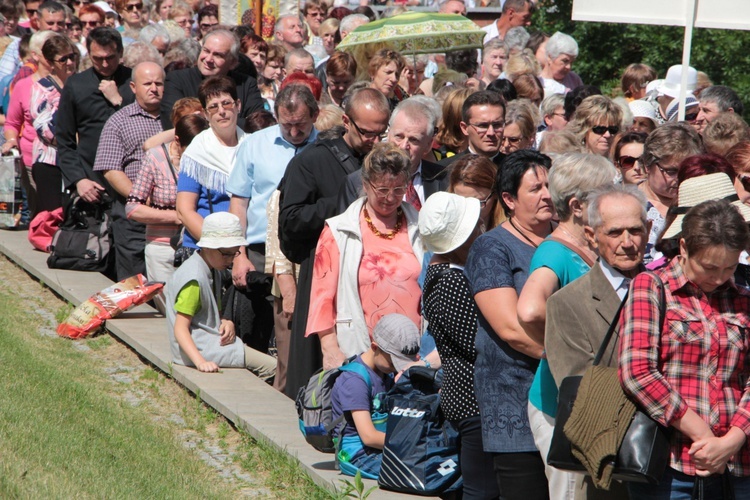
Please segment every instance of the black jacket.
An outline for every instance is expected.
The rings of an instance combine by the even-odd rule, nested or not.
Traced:
[[[111,115],[123,107],[134,102],[134,96],[128,84],[131,74],[131,69],[121,65],[115,72],[112,78],[117,84],[123,100],[121,106],[113,106],[98,88],[103,78],[91,68],[81,73],[73,75],[68,79],[62,91],[56,119],[57,161],[67,188],[73,188],[78,181],[86,178],[102,183],[104,178],[93,170],[99,139],[104,125]]]
[[[445,191],[448,187],[448,173],[450,169],[438,164],[423,160],[421,164],[421,176],[426,198],[439,191]],[[362,196],[362,182],[361,169],[347,176],[346,180],[339,193],[338,198],[338,213],[343,213],[350,204],[357,199]]]
[[[167,73],[165,81],[163,98],[161,104],[160,114],[164,131],[174,127],[171,121],[172,109],[176,101],[185,97],[198,97],[198,89],[204,78],[197,67],[192,67]],[[237,83],[237,94],[241,104],[240,117],[244,118],[256,111],[264,109],[264,102],[258,89],[256,79],[243,73],[235,71],[230,71],[229,76]]]

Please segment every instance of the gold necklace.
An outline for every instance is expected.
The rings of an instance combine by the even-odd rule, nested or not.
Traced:
[[[364,218],[368,226],[375,236],[383,239],[392,240],[400,230],[402,226],[403,220],[403,211],[401,207],[397,207],[397,220],[396,224],[391,232],[387,233],[381,233],[375,226],[370,218],[368,210],[365,205],[363,212]]]

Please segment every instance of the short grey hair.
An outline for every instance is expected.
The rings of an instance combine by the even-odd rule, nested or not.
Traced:
[[[152,43],[154,39],[161,38],[164,40],[167,45],[171,43],[171,38],[169,33],[165,27],[160,24],[149,24],[142,28],[139,34],[138,39],[143,42],[150,44]]]
[[[288,18],[294,18],[302,22],[299,15],[295,14],[285,14],[280,16],[279,16],[274,26],[274,33],[275,33],[281,30],[283,26],[283,21]]]
[[[122,60],[123,65],[130,68],[134,68],[139,64],[145,62],[153,62],[163,67],[163,59],[161,55],[152,44],[141,41],[135,41],[125,47]]]
[[[729,87],[721,85],[715,85],[707,88],[702,91],[699,98],[700,103],[709,102],[715,103],[721,112],[726,112],[731,109],[740,116],[742,116],[744,109],[743,104],[736,92]]]
[[[581,202],[587,202],[589,194],[594,190],[604,185],[612,185],[618,172],[612,163],[603,156],[583,153],[567,153],[558,156],[554,159],[549,174],[549,188],[552,200],[561,221],[567,221],[572,215],[569,205],[570,201],[575,197]]]
[[[595,230],[602,226],[603,222],[601,211],[602,202],[610,198],[622,198],[629,197],[636,200],[641,208],[641,213],[640,217],[644,228],[648,227],[648,220],[646,208],[647,204],[647,200],[645,196],[636,186],[627,184],[613,184],[609,185],[604,185],[592,191],[588,197],[588,225]]]
[[[285,70],[287,66],[288,66],[292,56],[302,59],[309,59],[313,60],[314,65],[314,58],[312,54],[307,51],[303,48],[297,48],[289,51],[285,55],[284,62]]]
[[[347,34],[354,30],[358,25],[365,24],[369,22],[369,18],[363,14],[352,14],[344,17],[340,22],[339,31],[341,33],[347,32]]]
[[[554,93],[546,97],[542,102],[541,107],[541,111],[542,117],[550,116],[554,113],[556,109],[560,107],[564,107],[565,98],[563,94]]]
[[[573,57],[577,57],[579,53],[578,43],[570,36],[560,32],[556,32],[550,38],[545,46],[545,50],[550,59],[555,59],[562,54],[567,54]]]
[[[502,39],[498,37],[494,37],[484,44],[483,49],[483,60],[491,51],[499,49],[503,49],[507,54],[507,50],[504,43]]]
[[[531,37],[525,28],[521,26],[517,26],[508,30],[504,39],[503,40],[504,46],[508,54],[523,51]]]
[[[225,37],[231,41],[230,54],[234,61],[238,61],[239,57],[240,41],[236,34],[231,31],[227,29],[221,28],[216,28],[212,30],[204,37],[203,44],[210,38],[218,36],[222,36]]]
[[[405,112],[408,117],[412,120],[419,120],[424,119],[426,122],[426,135],[431,136],[435,134],[437,129],[440,107],[434,99],[424,96],[413,96],[399,103],[394,110],[391,115],[389,123],[389,128],[393,126],[396,118],[401,112]]]
[[[29,50],[34,53],[41,54],[42,47],[47,40],[54,36],[58,34],[50,30],[43,31],[38,31],[32,35],[29,41]]]

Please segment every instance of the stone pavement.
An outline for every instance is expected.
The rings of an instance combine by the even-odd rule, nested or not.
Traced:
[[[325,488],[340,487],[340,479],[348,479],[333,469],[333,455],[320,453],[307,444],[299,431],[294,402],[260,380],[245,369],[224,369],[219,374],[208,374],[189,368],[172,364],[165,319],[151,307],[144,305],[133,309],[106,323],[107,330],[124,342],[144,358],[174,379],[227,418],[238,428],[244,429],[257,439],[266,441],[295,458],[316,483]],[[0,252],[76,307],[94,293],[109,286],[112,282],[101,274],[84,272],[49,269],[46,264],[47,254],[34,250],[27,238],[27,232],[0,230]],[[413,496],[378,490],[369,495],[369,500],[418,498]],[[365,480],[366,489],[377,484],[373,481]]]

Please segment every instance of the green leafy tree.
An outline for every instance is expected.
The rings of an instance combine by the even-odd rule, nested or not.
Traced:
[[[592,22],[578,22],[571,20],[572,0],[541,0],[532,26],[551,34],[558,30],[572,36],[579,43],[579,55],[573,68],[582,78],[584,82],[598,85],[607,94],[616,95],[620,93],[620,77],[627,64],[638,62],[650,64],[662,78],[670,66],[681,63],[684,32],[684,27]],[[691,66],[706,73],[714,84],[726,85],[736,90],[746,107],[745,118],[750,117],[750,47],[750,32],[737,30],[697,29],[693,31]]]

